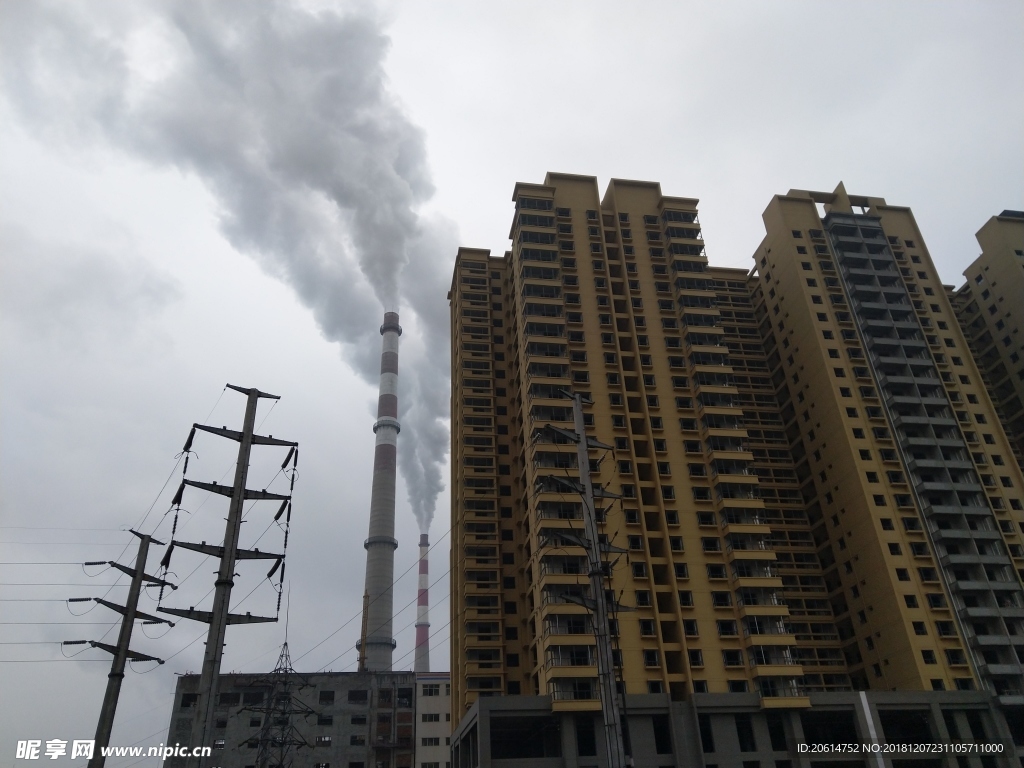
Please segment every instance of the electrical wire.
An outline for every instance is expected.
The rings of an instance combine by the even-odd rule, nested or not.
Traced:
[[[303,658],[343,629],[356,619],[362,616],[363,610],[355,614],[339,627],[318,643],[304,653],[292,660],[296,662]],[[419,559],[418,557],[397,579],[392,580],[391,589],[405,576],[414,569],[418,567]],[[450,527],[428,550],[428,554],[446,538],[450,533]]]

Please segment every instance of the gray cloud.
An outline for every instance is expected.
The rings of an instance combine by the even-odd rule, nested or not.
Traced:
[[[56,133],[63,142],[105,141],[159,166],[172,166],[200,178],[218,203],[221,230],[233,246],[289,285],[312,311],[325,337],[341,343],[347,359],[367,382],[377,379],[381,306],[398,309],[412,330],[403,349],[403,376],[401,462],[413,509],[424,528],[428,526],[442,485],[441,472],[447,450],[447,357],[436,352],[448,346],[444,293],[427,293],[443,257],[454,253],[453,225],[421,218],[416,209],[433,194],[423,135],[389,93],[383,63],[389,44],[376,19],[365,13],[309,12],[287,4],[181,3],[146,4],[144,16],[105,15],[111,7],[39,3],[7,5],[2,35],[5,87],[13,106],[42,132]],[[72,120],[52,121],[57,113]]]
[[[0,249],[4,254],[3,278],[0,282],[0,311],[5,323],[20,334],[57,341],[66,347],[87,348],[98,337],[129,340],[152,313],[162,310],[181,297],[180,285],[170,276],[155,269],[146,260],[115,250],[84,249],[80,246],[38,239],[16,224],[0,221]]]

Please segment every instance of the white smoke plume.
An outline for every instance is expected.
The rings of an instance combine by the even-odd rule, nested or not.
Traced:
[[[389,41],[370,12],[310,11],[291,4],[230,2],[50,3],[4,3],[0,39],[4,84],[9,104],[51,141],[103,142],[157,166],[173,166],[200,179],[219,205],[221,230],[234,247],[257,261],[264,270],[287,283],[310,310],[327,338],[340,342],[348,360],[369,383],[376,383],[379,372],[379,323],[384,309],[398,309],[407,328],[401,356],[400,418],[403,424],[399,462],[421,530],[428,529],[442,485],[441,470],[447,451],[448,366],[442,350],[447,349],[446,268],[456,241],[453,224],[421,217],[416,211],[433,193],[423,136],[389,93],[383,63]]]

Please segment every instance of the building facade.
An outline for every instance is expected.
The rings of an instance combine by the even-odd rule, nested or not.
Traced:
[[[810,707],[765,709],[758,694],[695,694],[682,702],[671,701],[667,695],[628,695],[625,705],[633,764],[637,768],[861,768],[1016,768],[1024,751],[1024,719],[1010,720],[992,694],[980,691],[916,692],[873,691],[857,693],[810,693]],[[608,764],[597,713],[553,710],[549,698],[517,696],[481,698],[470,709],[452,736],[454,768],[602,768]],[[914,751],[914,746],[936,744],[935,752]],[[835,752],[822,752],[822,745],[838,745]],[[956,754],[948,747],[964,745]]]
[[[450,736],[452,731],[451,714],[451,676],[445,672],[426,673],[416,673],[415,753],[416,757],[415,768],[450,768]]]
[[[775,395],[746,271],[709,268],[695,199],[665,197],[657,184],[613,180],[602,200],[594,178],[550,174],[543,185],[517,184],[511,251],[496,259],[484,251],[460,249],[452,283],[453,437],[452,531],[453,615],[452,669],[465,670],[453,680],[453,711],[458,718],[479,697],[505,693],[550,695],[559,709],[595,709],[598,705],[593,627],[581,599],[590,595],[580,534],[582,502],[551,482],[551,475],[577,477],[575,447],[536,433],[548,424],[572,429],[571,407],[559,390],[585,392],[587,433],[612,449],[589,452],[593,482],[622,497],[601,513],[599,526],[609,565],[608,590],[615,595],[614,648],[622,688],[627,694],[666,693],[677,701],[694,692],[757,692],[773,703],[804,704],[810,691],[848,691],[850,682]]]
[[[303,768],[447,768],[450,749],[446,742],[452,728],[445,716],[449,700],[445,695],[449,684],[448,673],[429,673],[422,677],[410,672],[352,672],[303,674],[292,671],[283,674],[221,674],[220,692],[216,706],[213,756],[207,762],[220,768],[258,768],[281,766]],[[191,716],[198,689],[198,675],[179,676],[166,744],[190,745]],[[185,758],[169,758],[166,764],[171,768],[185,768]]]
[[[1020,334],[1024,326],[1024,246],[1024,211],[1005,210],[1000,215],[992,217],[976,234],[983,253],[963,272],[967,282],[952,295],[957,315],[1008,435],[1015,443],[1018,464],[1024,462],[1024,337]]]
[[[855,687],[906,690],[990,690],[1008,705],[1024,705],[1024,548],[1022,542],[1024,478],[911,211],[878,198],[850,196],[841,186],[833,193],[794,191],[774,198],[764,214],[767,235],[755,254],[759,288],[756,302],[763,306],[762,332],[783,417],[850,674]]]
[[[497,258],[485,250],[459,249],[449,295],[452,327],[452,617],[453,721],[461,722],[455,741],[483,742],[463,725],[503,706],[494,696],[541,697],[508,702],[549,712],[563,736],[581,714],[599,709],[594,629],[585,549],[582,498],[568,487],[579,475],[576,446],[546,427],[574,429],[569,391],[585,395],[585,431],[602,446],[588,451],[593,483],[609,493],[597,510],[618,688],[632,727],[631,696],[653,696],[668,714],[704,702],[756,703],[760,719],[775,711],[788,724],[809,708],[856,705],[855,691],[887,691],[981,708],[1002,724],[1024,718],[1024,550],[1022,546],[1024,479],[975,359],[909,209],[846,193],[793,191],[775,197],[764,214],[766,234],[750,271],[709,266],[695,199],[664,196],[655,183],[612,180],[602,197],[593,177],[549,173],[542,184],[516,184],[510,250]]]

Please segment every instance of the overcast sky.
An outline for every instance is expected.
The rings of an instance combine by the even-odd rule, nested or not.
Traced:
[[[98,606],[76,620],[61,601],[68,596],[126,596],[125,580],[75,562],[133,557],[133,524],[167,541],[172,519],[165,514],[182,472],[175,459],[194,421],[238,427],[245,397],[223,389],[226,381],[283,396],[260,410],[261,431],[302,443],[286,581],[291,591],[290,646],[298,669],[353,669],[362,590],[381,312],[396,307],[406,328],[400,358],[402,421],[396,577],[414,565],[418,528],[431,518],[434,669],[447,669],[447,287],[457,245],[505,250],[515,181],[541,182],[547,170],[660,181],[665,194],[697,197],[711,262],[746,267],[763,231],[760,215],[773,195],[796,187],[831,191],[841,179],[849,191],[912,207],[944,280],[953,283],[977,252],[974,231],[1003,208],[1024,208],[1022,8],[1020,2],[770,3],[473,2],[354,4],[53,3],[7,0],[0,3],[0,340],[0,584],[0,690],[21,695],[0,724],[0,761],[11,762],[18,738],[92,738],[110,658],[95,649],[64,662],[56,640],[114,638],[112,612]],[[126,677],[112,743],[157,745],[167,733],[176,674],[200,669],[204,626],[184,621],[172,629],[139,628],[132,647],[169,660]],[[285,631],[281,624],[229,629],[224,670],[272,668]],[[177,538],[220,541],[227,501],[188,490]],[[178,551],[170,568],[183,586],[165,604],[208,608],[215,563]],[[396,668],[412,666],[415,573],[396,583]],[[277,598],[261,567],[245,564],[234,593],[241,610],[273,615]],[[189,477],[217,481],[232,470],[232,447],[206,434],[197,439]],[[270,483],[284,452],[259,447],[250,486]],[[275,509],[256,505],[243,528],[243,546],[261,536]],[[272,525],[258,546],[279,549],[283,533]]]

